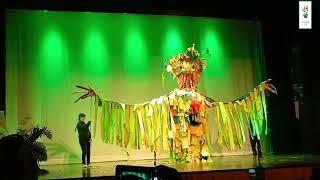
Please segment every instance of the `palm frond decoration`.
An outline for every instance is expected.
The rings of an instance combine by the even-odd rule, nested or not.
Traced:
[[[40,142],[37,142],[33,143],[32,147],[31,147],[33,159],[37,159],[39,161],[46,161],[47,159],[47,150],[44,144]]]
[[[44,173],[48,173],[48,171],[39,168],[38,163],[40,161],[46,161],[48,157],[47,156],[47,150],[44,143],[36,141],[43,135],[52,140],[52,133],[45,127],[42,128],[36,127],[29,129],[18,129],[16,134],[12,134],[7,136],[2,137],[0,140],[0,173],[9,173],[10,175],[14,174],[18,174],[22,176],[30,175],[30,173],[37,176]]]

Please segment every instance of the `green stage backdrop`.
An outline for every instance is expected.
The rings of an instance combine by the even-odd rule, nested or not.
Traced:
[[[90,109],[92,101],[88,99],[75,103],[76,96],[71,93],[76,90],[75,85],[91,86],[101,96],[118,102],[134,104],[147,101],[168,93],[176,87],[176,82],[166,74],[166,81],[162,84],[161,75],[163,71],[163,59],[183,52],[194,43],[196,48],[204,52],[208,48],[210,53],[206,56],[208,65],[201,78],[198,90],[208,96],[218,100],[228,101],[243,94],[265,79],[264,74],[264,61],[262,52],[259,23],[255,22],[218,19],[169,16],[101,13],[67,12],[8,10],[6,14],[6,117],[8,129],[12,133],[18,128],[29,128],[36,125],[47,126],[53,133],[54,137],[52,141],[43,139],[47,146],[49,156],[48,163],[65,163],[80,162],[81,156],[81,151],[75,130],[76,121],[78,113],[85,112],[90,120],[92,113]],[[92,145],[92,161],[153,158],[153,154],[148,151],[138,151],[129,149],[129,157],[124,149],[114,145],[104,144],[101,140],[99,132]],[[208,117],[212,132],[213,155],[247,154],[251,153],[249,140],[243,150],[229,151],[217,144],[217,131],[212,118]],[[270,141],[266,140],[264,144],[265,152],[271,152]],[[167,153],[162,153],[160,157],[167,157]]]

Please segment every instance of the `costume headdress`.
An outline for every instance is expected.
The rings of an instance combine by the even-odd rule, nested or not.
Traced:
[[[201,57],[199,52],[195,49],[195,45],[193,43],[193,46],[188,48],[183,54],[178,54],[169,60],[169,65],[165,60],[165,67],[167,72],[169,72],[172,77],[175,78],[177,77],[178,84],[178,88],[180,89],[191,90],[195,90],[198,84],[199,79],[202,72],[206,67],[207,63],[205,59]]]

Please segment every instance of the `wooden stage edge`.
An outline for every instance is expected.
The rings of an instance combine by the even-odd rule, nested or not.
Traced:
[[[276,179],[305,180],[309,179],[311,180],[315,179],[320,180],[320,155],[270,155],[266,156],[259,161],[259,160],[251,155],[246,155],[244,156],[236,156],[214,157],[213,158],[212,162],[194,163],[172,163],[167,159],[163,159],[156,161],[157,165],[164,165],[178,170],[184,179],[192,180],[199,179],[203,180],[206,179],[232,179],[236,180],[255,179],[263,179],[267,180]],[[48,165],[42,165],[41,168],[48,170],[49,174],[44,176],[40,176],[39,179],[80,179],[84,178],[93,179],[113,179],[115,175],[116,165],[123,165],[133,166],[154,167],[154,160],[138,160],[136,161],[128,161],[106,162],[93,163],[93,167],[89,168],[82,168],[80,164]]]

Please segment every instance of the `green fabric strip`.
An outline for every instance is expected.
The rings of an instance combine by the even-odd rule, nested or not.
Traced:
[[[106,103],[108,102],[104,101],[102,103],[102,110],[100,119],[100,123],[101,127],[100,126],[101,132],[101,136],[104,143],[105,141],[104,135],[105,131],[106,128],[105,127],[106,109]]]
[[[258,129],[256,121],[253,121],[253,125],[256,132]],[[260,134],[257,132],[256,133],[257,137],[260,141]]]
[[[114,143],[118,146],[120,146],[120,134],[121,136],[120,131],[120,104],[117,104],[117,107],[115,113],[116,117],[115,124],[115,132]]]
[[[98,111],[99,101],[99,97],[97,96],[95,96],[94,107],[94,116],[93,120],[94,118],[94,122],[93,135],[95,139],[96,136],[96,129],[98,121],[97,120]]]
[[[266,98],[265,93],[263,89],[263,88],[262,86],[260,90],[261,94],[262,105],[264,117],[265,123],[265,127],[266,125],[265,130],[265,135],[269,134],[268,133],[268,122],[267,113],[267,109]]]
[[[106,143],[110,143],[110,134],[111,128],[110,128],[112,120],[112,110],[111,105],[112,107],[112,102],[109,102],[109,100],[106,107],[108,108],[106,110],[107,114],[105,120],[105,134],[104,136]]]
[[[233,103],[233,107],[236,115],[238,119],[240,130],[242,138],[243,144],[246,142],[245,132],[244,125],[244,118],[242,113],[241,110],[240,111],[238,107],[239,105],[235,103],[234,105]]]
[[[114,107],[113,108],[114,103],[112,102],[110,105],[111,110],[110,113],[109,126],[108,141],[109,143],[113,144],[113,140],[112,142],[113,137],[114,133],[113,135],[114,121],[115,117],[113,116],[115,116]]]

